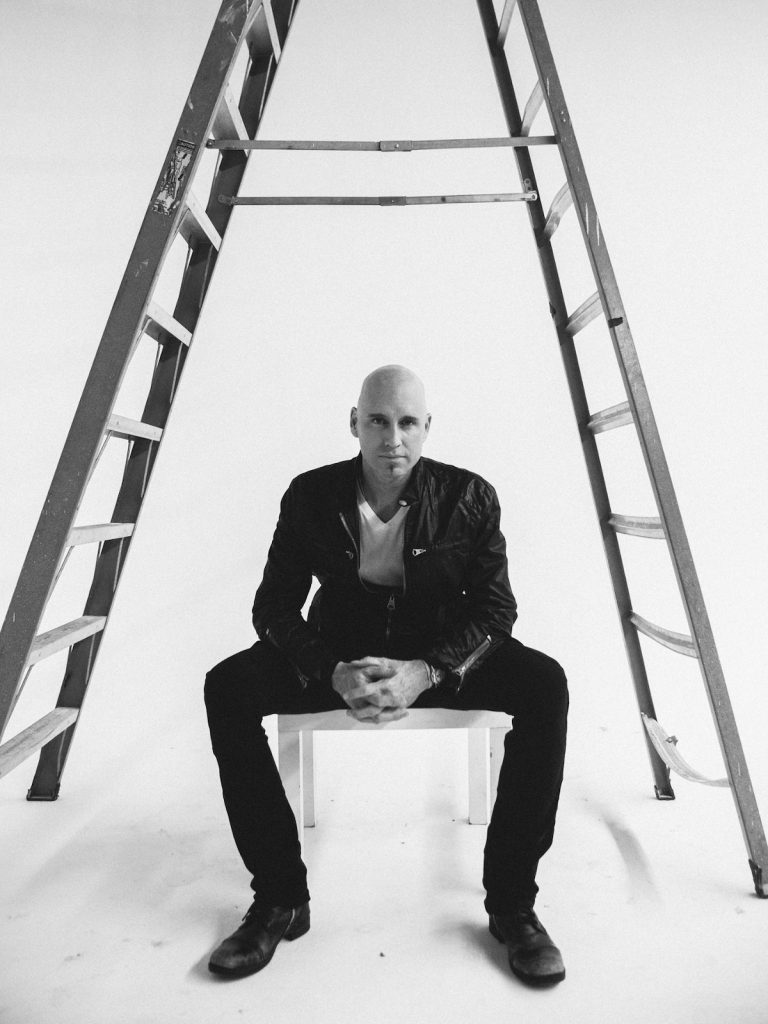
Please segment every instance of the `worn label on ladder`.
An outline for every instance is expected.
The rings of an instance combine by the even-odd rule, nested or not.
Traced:
[[[193,144],[181,139],[177,139],[175,148],[170,158],[161,182],[160,188],[152,203],[152,210],[167,215],[173,213],[179,202],[178,196],[195,148]]]

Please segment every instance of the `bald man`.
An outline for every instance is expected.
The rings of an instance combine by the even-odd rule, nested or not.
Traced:
[[[218,664],[206,677],[205,697],[213,749],[219,765],[224,800],[236,845],[252,878],[253,901],[240,926],[211,953],[209,970],[231,978],[252,974],[268,965],[281,939],[296,939],[309,930],[309,894],[298,831],[261,723],[265,715],[345,709],[353,718],[376,725],[401,718],[413,707],[503,711],[513,716],[485,847],[483,879],[491,934],[506,944],[512,973],[531,986],[549,986],[566,976],[560,953],[534,912],[537,864],[552,842],[564,760],[568,698],[565,675],[556,661],[511,637],[517,606],[510,588],[498,500],[492,486],[475,473],[421,457],[431,423],[422,382],[406,367],[389,365],[367,375],[349,425],[361,448],[356,458],[309,471],[294,479],[286,492],[252,613],[259,642]],[[306,619],[301,614],[314,576],[320,582]]]

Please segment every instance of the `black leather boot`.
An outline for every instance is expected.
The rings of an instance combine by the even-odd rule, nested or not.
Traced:
[[[553,942],[531,907],[521,906],[509,915],[490,914],[489,927],[492,935],[507,946],[510,966],[514,974],[529,985],[542,987],[556,984],[565,978],[565,970],[560,951]]]
[[[232,978],[244,977],[260,970],[269,963],[281,938],[293,940],[306,933],[310,926],[309,903],[304,903],[299,908],[264,907],[254,902],[237,930],[220,944],[211,955],[208,966],[210,971]]]

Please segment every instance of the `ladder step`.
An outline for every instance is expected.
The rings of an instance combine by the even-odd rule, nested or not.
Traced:
[[[278,38],[271,4],[271,0],[263,0],[255,9],[255,14],[252,25],[247,33],[250,54],[253,59],[258,55],[274,54],[277,61],[280,57],[281,50]]]
[[[190,246],[204,242],[208,242],[217,250],[221,248],[222,241],[221,237],[195,195],[191,191],[187,193],[185,211],[179,226],[179,233]]]
[[[628,402],[623,402],[592,415],[587,424],[588,429],[594,434],[606,431],[632,423],[633,419]]]
[[[78,708],[58,707],[0,746],[0,777],[4,776],[28,757],[40,750],[44,745],[71,725],[78,718]]]
[[[499,29],[497,41],[499,47],[503,48],[505,44],[511,20],[516,6],[517,0],[505,0],[505,3],[499,25]]]
[[[559,225],[562,218],[565,213],[573,204],[573,196],[567,181],[561,188],[555,197],[547,214],[544,227],[542,233],[542,241],[546,241],[551,238]]]
[[[602,305],[599,294],[595,292],[576,309],[571,315],[568,320],[565,327],[566,332],[573,336],[582,330],[602,313]]]
[[[417,140],[406,139],[369,141],[357,140],[269,140],[227,137],[222,135],[208,140],[206,144],[208,148],[224,150],[280,150],[305,151],[395,152],[432,151],[442,149],[482,148],[518,148],[556,144],[556,137],[551,135],[535,136],[514,136],[479,138]]]
[[[146,314],[147,318],[144,329],[145,334],[157,341],[161,341],[163,332],[168,333],[185,345],[189,346],[192,338],[192,333],[153,300],[148,305]]]
[[[510,202],[533,202],[538,198],[537,193],[534,191],[522,193],[502,193],[459,195],[417,196],[355,196],[351,197],[337,196],[290,196],[246,197],[219,195],[219,201],[226,205],[251,205],[256,206],[279,205],[347,205],[400,206],[438,204]]]
[[[633,612],[629,617],[630,621],[634,624],[637,630],[672,651],[694,658],[698,657],[692,640],[689,635],[678,633],[651,623],[639,615]]]
[[[163,432],[161,428],[122,416],[112,415],[109,420],[106,432],[112,436],[122,438],[130,441],[139,438],[148,439],[154,441],[160,441]]]
[[[525,136],[529,134],[534,120],[540,109],[543,102],[543,92],[540,81],[537,81],[526,104],[523,115],[521,129],[521,134]]]
[[[134,532],[134,523],[106,523],[74,527],[70,532],[67,542],[68,547],[91,543],[99,543],[109,540],[129,536]]]
[[[38,635],[33,641],[27,661],[27,665],[32,665],[78,642],[103,630],[106,623],[106,616],[83,616]]]
[[[608,521],[609,525],[618,533],[634,536],[655,539],[665,539],[665,533],[660,519],[656,517],[627,516],[616,514],[612,514]]]
[[[217,108],[211,130],[212,140],[235,139],[241,141],[248,140],[249,136],[237,103],[231,89],[227,86]]]
[[[727,778],[715,779],[708,778],[690,766],[680,754],[677,748],[677,737],[669,736],[656,720],[642,712],[643,721],[653,745],[667,766],[689,781],[716,787],[731,787]]]
[[[281,57],[282,51],[272,6],[271,0],[263,0],[263,10],[266,20],[267,29],[275,60],[279,62]]]

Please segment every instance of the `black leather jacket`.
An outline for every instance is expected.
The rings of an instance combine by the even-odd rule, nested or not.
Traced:
[[[255,597],[252,620],[259,636],[285,652],[306,687],[314,680],[328,681],[336,664],[368,655],[402,659],[421,658],[446,672],[444,685],[459,689],[469,671],[494,644],[509,635],[516,616],[516,603],[509,584],[505,542],[499,527],[500,507],[493,487],[476,474],[422,457],[415,467],[401,501],[409,506],[405,527],[404,554],[405,584],[401,591],[372,586],[359,579],[359,530],[355,488],[362,461],[358,458],[318,468],[296,477],[285,494],[262,580]],[[305,622],[301,614],[314,575],[320,584]]]

